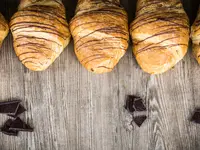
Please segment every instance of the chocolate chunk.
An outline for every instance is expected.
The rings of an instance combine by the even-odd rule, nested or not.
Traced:
[[[19,105],[17,111],[14,115],[9,115],[8,113],[8,116],[10,116],[14,118],[16,118],[21,114],[27,110],[20,104]]]
[[[126,109],[130,112],[133,113],[135,110],[134,106],[134,102],[135,96],[133,96],[129,95],[127,98],[125,108]]]
[[[8,119],[5,123],[3,127],[1,128],[1,132],[7,135],[13,136],[17,136],[18,135],[18,131],[14,130],[11,130],[10,127],[13,121],[10,119]]]
[[[146,111],[146,108],[144,104],[142,99],[140,98],[135,98],[134,103],[134,104],[136,111]]]
[[[192,121],[196,123],[200,124],[200,109],[196,109],[195,112],[192,117],[191,120]]]
[[[144,115],[142,116],[137,116],[133,117],[133,121],[138,125],[139,128],[147,118],[148,117]]]
[[[129,112],[133,113],[135,111],[146,111],[146,108],[144,104],[142,99],[139,97],[133,95],[129,95],[126,101],[125,110],[126,108]]]
[[[22,101],[18,100],[16,100],[12,101],[0,102],[0,113],[12,115],[15,115],[19,106],[19,103]]]
[[[33,132],[33,128],[32,128],[24,122],[18,117],[14,120],[13,121],[9,129],[11,130],[22,131],[29,132]]]

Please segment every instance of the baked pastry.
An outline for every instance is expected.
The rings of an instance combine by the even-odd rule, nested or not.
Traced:
[[[76,14],[70,23],[70,28],[74,41],[74,46],[75,52],[80,62],[86,69],[95,73],[104,73],[112,71],[121,58],[125,53],[128,47],[129,36],[128,29],[128,21],[127,14],[124,9],[120,5],[119,0],[79,0],[76,10]]]
[[[9,30],[8,24],[7,23],[5,19],[1,13],[0,14],[0,48],[1,46],[3,41],[8,34]]]
[[[67,21],[66,23],[65,10],[64,6],[60,0],[22,0],[19,6],[19,10],[14,15],[11,19],[10,25],[11,31],[13,35],[14,41],[14,47],[16,54],[24,65],[31,70],[36,71],[42,71],[48,68],[55,60],[61,53],[68,44],[70,40],[70,34]]]
[[[193,44],[193,54],[196,59],[200,65],[200,9],[199,7],[199,11],[196,19],[193,25],[192,24],[191,32],[191,36]]]
[[[184,57],[186,53],[188,48],[189,38],[189,20],[184,10],[180,0],[138,0],[137,4],[137,8],[136,17],[130,26],[130,33],[132,37],[133,43],[133,51],[135,56],[138,63],[145,72],[152,74],[159,74],[165,72],[171,68]]]

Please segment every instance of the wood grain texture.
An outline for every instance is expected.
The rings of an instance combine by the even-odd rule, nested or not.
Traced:
[[[22,99],[25,106],[28,110],[25,114],[20,116],[35,128],[34,133],[20,133],[20,137],[9,137],[0,133],[0,150],[200,150],[200,126],[187,121],[195,107],[200,107],[200,80],[199,76],[200,72],[200,67],[191,54],[191,47],[186,57],[174,68],[165,74],[153,76],[147,74],[142,71],[137,64],[132,54],[131,47],[112,73],[100,75],[95,75],[89,72],[80,65],[74,53],[72,43],[69,46],[49,69],[44,72],[33,72],[26,69],[19,61],[14,52],[12,45],[12,38],[10,34],[5,41],[0,52],[0,101],[15,98]],[[126,125],[127,112],[123,109],[125,97],[129,94],[141,95],[145,99],[148,106],[148,120],[139,128],[135,126],[133,130],[128,130]],[[16,10],[19,1],[15,0],[1,0],[0,5],[0,11],[9,20]],[[183,0],[184,7],[192,20],[194,20],[198,7],[199,2],[196,0]],[[135,0],[124,0],[122,3],[126,8],[129,13],[129,20],[130,22],[134,19]],[[68,11],[67,15],[68,21],[73,15],[76,1],[70,0],[63,0]],[[7,117],[0,115],[0,123],[3,124]]]

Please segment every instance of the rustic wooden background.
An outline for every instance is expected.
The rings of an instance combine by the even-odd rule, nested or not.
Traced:
[[[149,75],[143,72],[137,64],[133,56],[130,48],[112,73],[97,75],[87,72],[79,63],[74,53],[72,43],[69,46],[49,69],[43,72],[32,72],[26,69],[18,60],[14,52],[12,44],[12,38],[10,34],[5,41],[0,52],[0,100],[21,99],[28,110],[22,118],[35,127],[35,132],[31,133],[20,133],[20,137],[9,137],[0,133],[0,150],[155,150],[200,150],[200,125],[195,124],[188,121],[195,107],[200,107],[200,67],[191,55],[191,47],[186,57],[171,70],[161,75]],[[135,127],[132,131],[127,124],[128,117],[126,112],[123,107],[125,98],[127,94],[134,94],[142,96],[145,99],[148,106],[148,119],[141,128]],[[5,16],[8,21],[17,8],[19,0],[0,0],[0,10]],[[184,6],[192,22],[194,21],[199,3],[199,0],[183,0]],[[136,0],[123,0],[122,3],[129,13],[129,21],[133,20],[134,16]],[[73,15],[74,9],[76,4],[76,0],[64,0],[67,12],[68,21]],[[0,125],[8,118],[5,116],[0,116]]]

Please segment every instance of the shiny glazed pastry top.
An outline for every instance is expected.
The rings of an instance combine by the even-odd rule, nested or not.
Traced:
[[[19,58],[22,63],[28,68],[34,71],[42,71],[48,68],[55,60],[61,53],[68,44],[70,40],[70,34],[67,21],[66,23],[65,10],[64,6],[60,0],[22,0],[19,6],[19,10],[14,15],[11,19],[10,25],[11,31],[13,35],[14,41],[14,47],[16,54]]]
[[[3,42],[3,41],[7,35],[9,31],[9,28],[7,23],[5,19],[1,13],[0,14],[0,48],[1,46]]]
[[[95,73],[104,73],[112,71],[121,58],[125,53],[128,47],[129,34],[128,31],[128,23],[127,14],[124,9],[120,5],[119,0],[79,0],[77,5],[75,17],[71,20],[70,24],[70,28],[74,41],[74,46],[75,52],[80,62],[86,69]]]
[[[193,25],[192,24],[191,32],[191,36],[193,44],[193,54],[196,59],[200,65],[200,8],[199,6],[199,10],[197,16],[197,17]]]
[[[184,57],[186,53],[188,48],[189,36],[189,20],[184,10],[180,0],[138,0],[137,7],[136,17],[130,26],[130,33],[132,37],[133,43],[134,44],[133,49],[134,54],[138,63],[145,72],[152,74],[159,74],[165,72],[171,68]]]

